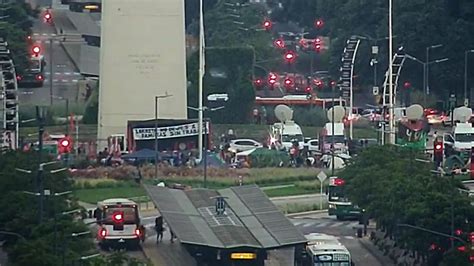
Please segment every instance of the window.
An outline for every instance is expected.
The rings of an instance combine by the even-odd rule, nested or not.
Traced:
[[[290,142],[294,141],[303,142],[304,140],[304,139],[303,135],[299,134],[295,134],[297,135],[283,135],[282,138],[282,142]]]
[[[474,135],[473,135],[469,133],[464,133],[460,134],[455,134],[455,137],[456,141],[463,142],[473,142],[474,140]]]
[[[114,213],[119,212],[123,212],[124,219],[124,223],[127,224],[133,224],[137,223],[138,217],[138,215],[134,207],[128,207],[116,208],[112,207],[110,208],[105,209],[104,217],[105,219],[105,223],[112,223],[112,217]]]

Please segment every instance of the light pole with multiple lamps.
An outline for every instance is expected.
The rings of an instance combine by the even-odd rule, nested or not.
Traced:
[[[424,62],[417,58],[411,55],[407,54],[404,55],[407,57],[407,58],[419,63],[423,66],[423,75],[424,101],[424,106],[426,106],[426,98],[428,90],[425,89],[427,89],[428,71],[429,65],[434,64],[441,63],[449,60],[449,58],[444,58],[435,60],[430,62],[428,61]]]
[[[471,104],[473,103],[469,103],[467,89],[468,91],[468,54],[470,53],[474,53],[474,49],[470,50],[466,50],[465,52],[464,63],[464,105],[467,106],[470,104],[473,105]],[[471,99],[474,99],[474,97],[472,94],[472,90],[471,92]]]
[[[158,176],[158,151],[158,103],[159,99],[162,99],[167,98],[172,96],[173,95],[169,95],[166,91],[165,95],[161,95],[155,96],[155,107],[154,105],[155,111],[154,132],[154,142],[155,162],[155,170],[154,174],[156,179]]]

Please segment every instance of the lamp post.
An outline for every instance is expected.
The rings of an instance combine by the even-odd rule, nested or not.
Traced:
[[[156,179],[158,176],[158,103],[159,99],[162,99],[167,98],[172,96],[173,95],[169,95],[166,91],[165,95],[161,95],[155,96],[155,111],[154,132],[154,141],[155,161],[155,170],[154,174]]]
[[[424,70],[424,103],[425,107],[427,103],[427,96],[429,93],[429,66],[430,65],[426,64]],[[436,44],[438,45],[433,45],[426,47],[426,62],[429,62],[429,51],[432,49],[438,48],[444,46],[441,44]]]
[[[472,50],[467,50],[465,51],[464,66],[464,101],[466,106],[469,106],[469,99],[467,94],[468,80],[468,54],[470,53],[474,53],[474,49]],[[474,99],[472,93],[471,94],[471,99]]]
[[[417,58],[411,55],[407,54],[404,55],[409,59],[410,59],[419,63],[423,66],[423,88],[427,88],[426,86],[428,78],[427,76],[428,72],[427,70],[429,65],[434,64],[441,63],[449,60],[449,58],[445,58],[439,59],[432,61],[428,61],[424,62]],[[424,104],[426,107],[426,91],[424,91]]]
[[[393,75],[392,71],[393,67],[393,28],[392,21],[393,5],[392,0],[389,0],[389,12],[388,27],[389,35],[388,33],[389,41],[389,53],[388,57],[389,63],[389,126],[390,134],[389,143],[394,144],[395,144],[395,134],[394,130],[395,130],[393,113],[394,109],[393,110],[394,105],[393,98],[394,94],[393,87]]]
[[[199,34],[200,32],[199,39],[199,65],[198,88],[198,137],[199,135],[198,141],[198,145],[199,159],[202,160],[203,145],[203,141],[202,137],[203,133],[203,79],[205,72],[205,39],[204,28],[203,5],[203,0],[199,0]]]

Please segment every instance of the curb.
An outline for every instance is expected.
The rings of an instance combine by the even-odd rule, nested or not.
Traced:
[[[290,218],[304,215],[318,214],[321,213],[327,213],[328,210],[326,209],[322,209],[324,210],[320,210],[310,211],[302,212],[287,214],[285,216]]]
[[[297,199],[303,198],[316,197],[324,197],[325,195],[326,194],[321,194],[317,193],[319,194],[305,194],[290,196],[284,196],[274,197],[270,197],[270,200],[280,200]]]

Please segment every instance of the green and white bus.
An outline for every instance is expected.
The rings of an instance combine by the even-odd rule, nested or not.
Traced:
[[[307,263],[303,265],[320,266],[353,266],[354,264],[352,261],[351,255],[349,251],[345,246],[341,244],[335,236],[325,234],[317,233],[312,233],[305,236],[307,238],[308,242],[306,246],[306,250],[308,257]]]
[[[362,220],[363,212],[364,211],[355,205],[346,197],[345,192],[345,180],[341,178],[335,177],[329,177],[328,196],[328,205],[329,203],[328,213],[330,216],[335,215],[338,220],[343,220],[348,218],[357,219],[360,221]]]

